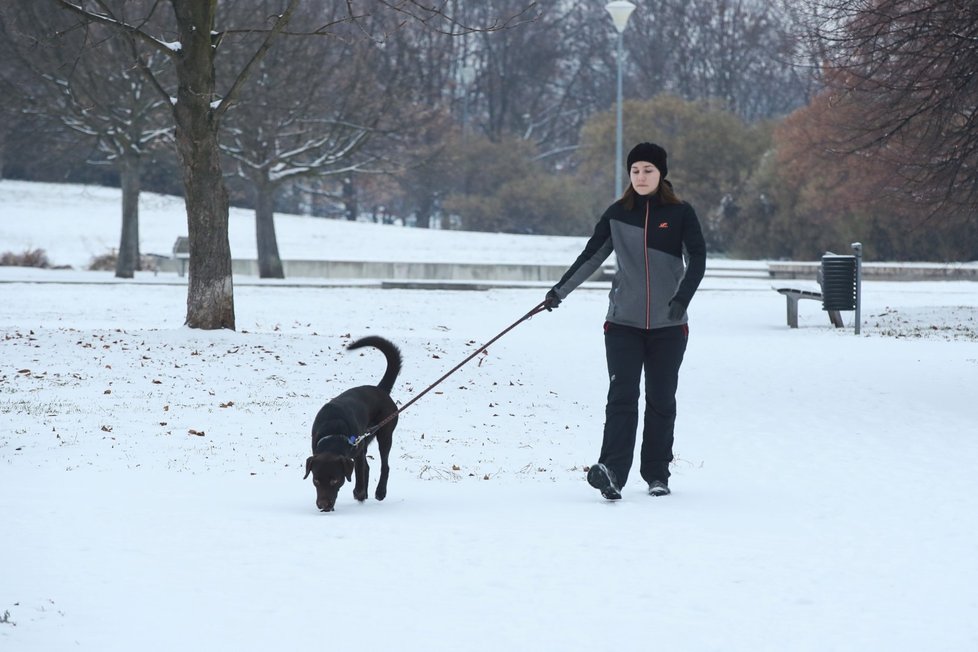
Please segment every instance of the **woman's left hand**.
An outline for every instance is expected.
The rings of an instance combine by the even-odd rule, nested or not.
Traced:
[[[680,300],[673,298],[669,303],[668,319],[672,321],[680,321],[686,313],[686,305]]]

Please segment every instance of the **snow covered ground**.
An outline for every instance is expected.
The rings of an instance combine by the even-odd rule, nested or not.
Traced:
[[[445,231],[407,228],[278,214],[275,219],[277,240],[281,257],[288,260],[331,260],[422,262],[563,263],[579,254],[581,238],[550,236],[527,237],[507,234]],[[52,265],[65,265],[85,270],[93,258],[118,249],[121,229],[121,203],[119,189],[0,180],[0,251],[20,252],[35,248],[45,249]],[[140,248],[142,253],[170,255],[176,237],[188,235],[186,214],[182,198],[142,192],[140,203]],[[231,208],[229,223],[229,237],[233,259],[256,259],[257,253],[253,210]],[[398,235],[393,243],[386,235],[393,231]],[[44,228],[34,228],[35,223],[43,224]]]
[[[351,385],[378,381],[384,362],[378,351],[345,352],[350,339],[380,333],[400,345],[406,364],[392,394],[403,404],[539,302],[544,288],[458,292],[241,282],[235,286],[237,332],[202,332],[184,328],[186,289],[179,278],[139,274],[134,282],[116,282],[111,273],[0,268],[0,650],[15,652],[61,650],[254,650],[314,648],[416,650],[543,650],[654,649],[677,651],[978,650],[978,406],[978,283],[865,283],[862,334],[832,328],[816,302],[801,302],[799,330],[786,328],[784,299],[765,280],[707,278],[691,307],[691,339],[681,378],[672,496],[651,499],[633,477],[619,503],[606,503],[585,483],[583,468],[597,459],[606,387],[601,330],[607,291],[598,284],[575,292],[559,309],[524,322],[406,411],[396,433],[388,499],[357,504],[346,487],[333,514],[318,513],[310,480],[301,481],[312,417],[324,401]],[[77,265],[116,245],[117,209],[108,190],[0,182],[0,253],[39,246],[57,263]],[[368,239],[374,252],[408,252],[445,260],[572,261],[583,240],[424,231],[290,217],[278,222],[282,249],[315,241],[348,253]],[[148,197],[141,226],[144,251],[167,250],[183,216],[179,201]],[[246,247],[246,228],[231,247]]]

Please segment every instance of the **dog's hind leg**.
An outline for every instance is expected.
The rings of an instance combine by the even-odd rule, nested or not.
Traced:
[[[375,496],[378,501],[382,501],[386,497],[388,480],[390,468],[388,462],[392,444],[393,424],[389,428],[385,427],[382,432],[378,433],[377,440],[381,465],[380,475],[377,487],[375,492]]]

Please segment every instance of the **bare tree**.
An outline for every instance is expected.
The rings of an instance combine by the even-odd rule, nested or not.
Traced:
[[[368,150],[372,155],[386,159],[387,168],[393,171],[401,191],[394,197],[382,197],[388,206],[400,204],[399,212],[406,216],[414,215],[415,226],[427,229],[440,210],[442,202],[451,185],[453,157],[452,145],[454,135],[466,122],[469,109],[474,107],[470,97],[471,68],[466,57],[467,48],[474,35],[455,36],[434,30],[402,29],[392,34],[385,45],[385,53],[394,61],[386,61],[385,68],[397,71],[398,95],[391,108],[400,113],[416,114],[411,130],[399,129],[389,138],[369,143]],[[358,187],[363,185],[352,174],[343,186],[345,203],[359,203]],[[391,148],[397,157],[396,166],[391,159]],[[370,184],[372,192],[377,184]]]
[[[880,189],[891,193],[914,189],[908,199],[936,210],[947,209],[974,222],[978,209],[978,73],[978,4],[963,0],[811,0],[812,34],[824,55],[825,77],[832,111],[827,114],[825,147],[838,155],[872,155],[887,163],[895,173],[888,186]]]
[[[718,100],[728,110],[749,121],[783,115],[804,103],[809,87],[809,72],[797,66],[801,43],[789,4],[756,0],[662,0],[646,7],[638,7],[630,20],[624,36],[629,57],[628,66],[632,81],[630,96],[645,99],[664,91],[691,100]]]
[[[263,278],[285,278],[277,243],[274,224],[275,197],[280,186],[302,178],[347,175],[357,169],[363,158],[355,158],[370,134],[376,129],[391,99],[389,89],[369,84],[375,72],[369,57],[372,44],[362,39],[285,39],[256,67],[252,83],[242,92],[239,103],[228,115],[222,145],[236,175],[248,183],[254,194],[259,275]]]
[[[472,35],[464,40],[457,54],[454,83],[462,92],[461,114],[455,113],[465,130],[483,134],[496,143],[514,136],[536,143],[542,157],[559,156],[573,149],[581,126],[588,116],[613,100],[613,94],[604,92],[607,72],[614,69],[605,32],[613,26],[601,6],[582,3],[548,3],[541,7],[535,20],[517,29]],[[492,0],[468,6],[466,15],[477,21],[489,13],[513,11],[516,0]]]
[[[586,120],[614,105],[617,62],[615,43],[618,36],[602,3],[556,2],[540,6],[538,19],[512,30],[467,36],[457,54],[455,86],[464,90],[465,104],[456,106],[455,116],[467,130],[482,133],[495,142],[515,136],[532,141],[539,147],[536,156],[550,162],[552,169],[566,169],[575,164],[572,153],[579,145],[580,131]],[[811,70],[797,65],[802,44],[791,3],[756,0],[659,0],[654,3],[639,3],[623,35],[626,99],[648,100],[660,94],[674,94],[691,101],[711,100],[750,122],[782,115],[804,104],[811,93]],[[467,5],[468,15],[504,10],[513,0],[491,0]]]
[[[171,131],[159,118],[164,100],[148,86],[148,79],[137,69],[115,67],[112,63],[130,55],[135,45],[130,35],[94,23],[77,27],[77,21],[58,14],[49,5],[19,3],[3,8],[2,28],[8,39],[9,53],[24,74],[29,74],[44,84],[20,83],[14,91],[21,96],[22,110],[61,121],[69,129],[95,142],[95,158],[89,161],[97,165],[111,164],[119,171],[122,194],[122,224],[115,273],[118,278],[131,278],[140,265],[138,209],[143,155],[153,143]],[[145,64],[154,70],[157,60],[149,56]],[[38,29],[45,29],[48,34],[36,35]]]
[[[355,23],[370,37],[383,38],[370,33],[369,17],[379,12],[391,12],[403,21],[418,21],[432,29],[467,29],[441,8],[416,0],[380,0],[359,3],[347,2],[345,16],[320,24],[292,26],[292,18],[302,0],[283,0],[272,4],[276,10],[270,14],[244,17],[229,11],[218,24],[218,0],[174,0],[154,2],[146,16],[131,19],[121,12],[126,3],[107,0],[50,0],[85,21],[103,24],[130,35],[140,45],[132,57],[157,90],[171,102],[177,147],[183,164],[190,248],[187,325],[193,328],[214,329],[235,327],[230,248],[228,238],[228,193],[222,173],[219,138],[222,120],[276,40],[284,34],[307,36],[329,36],[336,24]],[[229,38],[249,38],[257,34],[261,36],[250,57],[235,69],[228,84],[219,88],[215,62],[222,43]],[[161,53],[171,61],[176,81],[175,93],[147,64],[147,52]],[[173,11],[164,27],[158,29],[165,4]],[[502,29],[508,23],[502,20],[485,29]]]
[[[276,15],[261,19],[248,30],[265,33],[263,41],[223,94],[218,94],[214,60],[224,34],[216,30],[217,1],[171,0],[172,16],[163,17],[161,3],[153,3],[147,16],[129,17],[122,12],[122,6],[101,0],[84,1],[52,0],[84,22],[101,24],[128,35],[139,44],[130,57],[118,65],[137,65],[172,108],[176,143],[183,164],[190,250],[187,314],[187,326],[204,329],[235,328],[230,249],[228,238],[228,194],[223,180],[218,143],[218,135],[221,119],[235,100],[252,70],[287,24],[299,0],[292,0]],[[162,55],[170,61],[177,79],[175,93],[147,63],[151,54]]]

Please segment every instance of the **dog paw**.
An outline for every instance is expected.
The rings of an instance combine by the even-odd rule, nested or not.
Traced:
[[[364,491],[354,491],[354,498],[360,502],[364,502],[367,498],[367,493],[364,489]]]
[[[386,489],[382,489],[384,490],[378,488],[375,493],[375,497],[377,501],[382,501],[385,499],[386,495]]]

